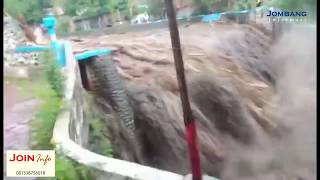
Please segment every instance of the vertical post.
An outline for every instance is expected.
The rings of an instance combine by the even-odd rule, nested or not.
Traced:
[[[253,17],[254,15],[254,23],[257,24],[256,20],[257,22],[256,18],[257,14],[257,10],[256,1],[254,0],[252,0],[252,4],[251,2],[252,6],[251,5],[252,9],[254,9],[253,15],[254,13]]]
[[[284,31],[284,22],[279,19],[278,19],[277,23],[274,18],[270,18],[272,19],[272,41],[274,42],[276,41],[280,38]]]
[[[276,24],[274,20],[274,18],[270,18],[272,22],[271,21],[272,25],[272,42],[275,42],[277,37],[277,29]]]
[[[202,178],[200,159],[199,151],[197,141],[197,137],[195,121],[193,118],[192,112],[189,100],[185,77],[183,60],[181,51],[179,33],[177,25],[176,16],[172,0],[165,0],[165,1],[169,23],[170,34],[175,64],[178,83],[180,92],[180,96],[182,104],[183,111],[184,123],[186,127],[186,135],[188,146],[190,158],[192,173],[192,180],[201,180]]]
[[[65,67],[66,63],[65,55],[64,54],[63,45],[59,44],[57,40],[55,28],[56,26],[56,20],[54,16],[50,14],[47,15],[49,16],[44,17],[43,20],[43,25],[47,28],[49,36],[50,36],[51,44],[53,50],[55,51],[58,62],[62,67]]]
[[[55,48],[57,44],[57,39],[55,29],[56,24],[56,20],[54,16],[52,15],[48,15],[48,16],[43,18],[43,25],[47,28],[49,36],[50,36],[51,44],[53,48]]]

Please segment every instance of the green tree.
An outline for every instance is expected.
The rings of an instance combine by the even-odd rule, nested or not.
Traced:
[[[89,16],[93,16],[97,15],[101,13],[109,13],[113,14],[117,12],[117,11],[122,12],[128,12],[128,0],[66,0],[65,3],[65,11],[67,15],[72,16],[76,16],[78,11],[83,11],[85,12],[81,15],[86,17]]]
[[[75,16],[76,15],[77,5],[76,7],[77,0],[68,0],[64,1],[64,7],[65,13],[71,16]]]
[[[116,2],[114,7],[116,10],[123,11],[124,11],[128,9],[128,0],[120,0],[117,4]]]
[[[233,3],[232,11],[233,10],[243,10],[250,9],[252,5],[252,0],[240,0],[242,1],[237,1]]]
[[[86,9],[89,9],[93,6],[90,3],[92,2],[88,0],[66,0],[65,3],[65,13],[71,16],[76,16],[78,11]]]
[[[207,14],[211,12],[211,8],[217,3],[217,0],[196,0],[194,1],[195,3],[198,7],[197,6],[197,11],[201,14]]]
[[[52,7],[51,6],[51,1],[47,0],[5,0],[4,3],[4,7],[5,11],[15,18],[16,18],[21,15],[25,17],[25,18],[28,23],[37,22],[41,22],[42,17],[44,16],[43,9],[44,8]]]
[[[164,0],[148,0],[147,2],[149,7],[148,8],[148,13],[153,16],[156,17],[157,17],[161,16],[165,7]]]
[[[113,9],[116,3],[115,0],[97,0],[99,1],[100,11],[105,12],[112,12]]]
[[[194,3],[196,7],[196,11],[195,14],[206,14],[214,12],[222,12],[248,8],[250,5],[250,1],[253,1],[251,0],[194,0],[193,3]]]

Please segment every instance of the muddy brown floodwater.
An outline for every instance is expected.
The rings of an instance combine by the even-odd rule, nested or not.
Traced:
[[[284,70],[280,68],[282,60],[293,59],[290,51],[299,52],[291,41],[291,50],[284,51],[286,43],[279,44],[280,48],[275,49],[271,41],[270,32],[249,25],[227,24],[212,24],[197,23],[179,27],[188,87],[190,92],[191,105],[197,123],[203,172],[213,176],[229,179],[241,178],[248,179],[263,179],[250,171],[260,172],[256,169],[252,170],[252,162],[261,160],[261,154],[245,160],[239,160],[239,155],[258,149],[256,145],[261,143],[265,139],[281,139],[287,132],[280,120],[274,108],[284,107],[274,102],[279,97],[281,74]],[[183,174],[188,174],[190,168],[186,148],[181,106],[176,79],[169,32],[167,28],[150,30],[120,34],[81,37],[82,42],[73,42],[74,51],[108,48],[114,50],[112,56],[120,74],[126,82],[127,90],[135,115],[135,123],[138,130],[137,147],[141,145],[144,159],[137,161],[140,163]],[[119,121],[106,119],[106,125],[111,131],[111,137],[116,157],[121,158],[129,157],[131,147],[127,146],[126,141],[121,132],[117,132],[116,125]],[[297,54],[300,58],[313,60],[313,56],[302,54]],[[294,173],[286,171],[284,174],[296,177]],[[289,34],[291,38],[301,37],[301,35]],[[271,55],[281,54],[281,58],[276,58]],[[269,179],[276,179],[280,176],[273,176]],[[312,122],[314,116],[309,116]],[[109,113],[107,110],[101,113]]]

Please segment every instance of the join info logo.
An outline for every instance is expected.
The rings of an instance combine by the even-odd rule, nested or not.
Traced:
[[[7,177],[54,177],[55,175],[55,151],[53,150],[9,150],[7,151],[6,162],[6,173]]]

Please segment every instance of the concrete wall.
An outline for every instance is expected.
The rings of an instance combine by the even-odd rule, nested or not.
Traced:
[[[86,118],[86,101],[85,99],[86,93],[82,88],[78,67],[75,62],[70,43],[65,43],[65,53],[67,57],[67,68],[63,69],[63,72],[66,77],[65,86],[66,86],[65,95],[65,101],[67,105],[67,108],[61,112],[56,121],[51,142],[55,145],[56,150],[71,158],[79,163],[99,170],[105,173],[105,177],[110,180],[156,180],[184,180],[186,176],[178,174],[130,162],[100,155],[90,151],[85,148],[88,141],[88,123]],[[204,176],[204,180],[218,180],[215,178]]]
[[[111,24],[111,16],[107,14],[102,15],[93,17],[80,19],[76,20],[73,21],[76,27],[77,31],[89,31],[93,29],[99,29],[107,27],[107,25]]]
[[[74,59],[70,43],[65,48],[67,58],[67,67],[64,71],[67,78],[66,83],[65,100],[68,105],[67,109],[61,113],[56,122],[53,134],[52,141],[56,146],[57,151],[61,151],[67,156],[84,165],[92,167],[102,171],[106,174],[105,177],[116,180],[124,179],[153,180],[181,180],[190,179],[182,175],[130,162],[103,156],[90,151],[86,147],[88,143],[88,133],[89,129],[88,124],[88,120],[86,117],[86,111],[88,111],[86,98],[87,92],[82,87],[78,67]],[[150,28],[157,28],[167,26],[167,20],[153,25]],[[136,28],[136,30],[145,28],[145,25],[139,25],[137,26],[132,26],[129,28]],[[205,176],[204,180],[217,180],[216,178]],[[184,23],[181,20],[180,23]],[[124,30],[128,30],[128,28]]]
[[[157,29],[164,28],[168,28],[168,21],[166,20],[161,20],[146,24],[115,24],[111,27],[105,27],[101,28],[93,29],[87,31],[81,30],[83,31],[79,31],[65,35],[66,36],[81,36],[86,35],[84,36],[91,35],[97,35],[123,33],[135,31],[141,31]],[[200,22],[201,21],[201,17],[199,16],[195,16],[197,17],[192,17],[189,19],[179,19],[177,24],[182,25],[188,23]]]
[[[65,100],[68,105],[66,110],[61,113],[56,122],[53,134],[52,142],[55,144],[58,151],[62,151],[64,154],[80,163],[103,171],[109,179],[113,179],[118,180],[123,179],[154,180],[181,180],[185,179],[185,175],[178,174],[126,161],[103,156],[90,151],[86,148],[88,144],[89,128],[88,115],[88,94],[82,87],[78,66],[74,59],[74,55],[72,53],[72,48],[70,43],[65,43],[65,53],[67,57],[67,67],[64,71],[66,78],[66,83]],[[162,26],[167,26],[167,20],[153,25],[154,28],[158,28]],[[209,180],[218,180],[215,178],[206,176],[204,179]],[[257,21],[257,24],[264,24],[265,21],[260,19],[261,23]],[[146,26],[137,25],[137,30]],[[266,26],[271,25],[269,22]]]
[[[111,27],[104,27],[87,30],[82,30],[72,33],[64,35],[66,36],[93,36],[109,34],[119,34],[129,32],[141,31],[157,29],[166,28],[168,28],[168,21],[166,19],[144,24],[115,24]],[[259,17],[255,18],[253,13],[249,14],[244,15],[245,18],[237,18],[238,23],[247,24],[254,24],[255,22],[269,28],[271,28],[271,23],[264,16],[263,18]],[[188,16],[188,12],[183,12],[180,18],[179,16],[177,21],[179,25],[184,25],[184,24],[201,22],[202,20],[202,16],[198,16],[186,17]],[[229,16],[225,15],[221,17],[221,21],[219,22],[229,22],[228,17]]]
[[[71,101],[71,105],[70,124],[69,129],[70,137],[74,142],[83,147],[87,147],[88,143],[89,131],[89,123],[87,117],[89,112],[85,110],[89,108],[86,106],[88,106],[86,98],[88,98],[86,93],[81,84],[81,80],[79,75],[78,68],[76,70],[76,76],[73,93],[73,97]]]

